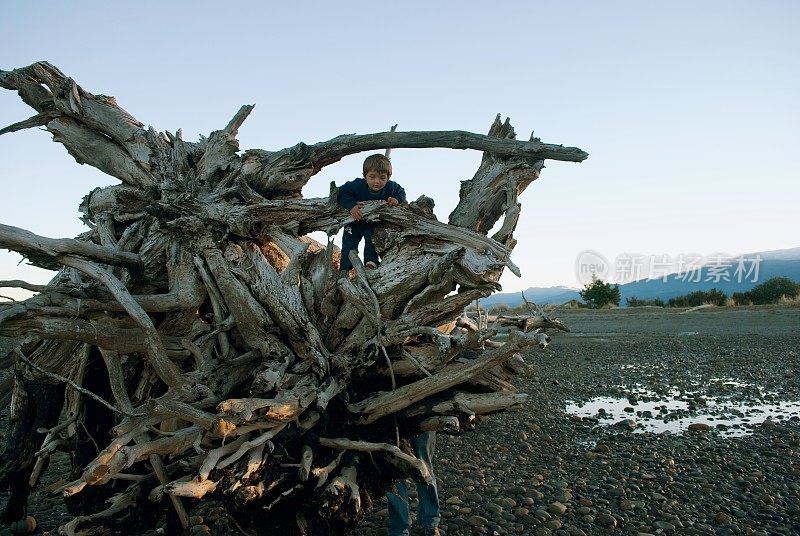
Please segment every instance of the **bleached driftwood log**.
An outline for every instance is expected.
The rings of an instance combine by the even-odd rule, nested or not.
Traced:
[[[407,439],[422,430],[457,432],[474,428],[475,416],[518,406],[523,396],[509,382],[525,348],[550,342],[542,330],[512,336],[506,344],[489,345],[492,329],[479,329],[463,315],[466,305],[495,291],[504,268],[520,273],[510,258],[520,209],[519,195],[538,177],[545,158],[579,162],[588,155],[576,148],[517,139],[509,122],[496,119],[487,136],[465,132],[392,132],[343,136],[313,145],[299,144],[279,151],[239,150],[236,134],[254,106],[243,106],[226,126],[195,143],[184,141],[181,134],[147,129],[108,96],[91,94],[52,65],[42,62],[11,71],[0,71],[0,86],[16,91],[36,114],[1,130],[0,134],[43,125],[80,164],[88,164],[120,180],[120,184],[89,192],[79,207],[90,230],[75,239],[39,237],[23,229],[0,224],[0,247],[17,250],[38,266],[60,270],[48,286],[8,280],[0,284],[38,292],[25,302],[0,303],[0,336],[14,338],[15,348],[3,363],[14,366],[14,381],[0,382],[0,399],[13,392],[12,429],[0,462],[0,483],[13,491],[3,517],[8,521],[24,517],[28,490],[45,467],[44,458],[67,442],[74,447],[75,473],[62,490],[78,516],[60,529],[63,534],[88,534],[96,524],[126,523],[127,532],[147,531],[169,510],[173,533],[188,526],[187,510],[199,509],[210,500],[225,502],[232,520],[255,533],[337,534],[353,526],[387,479],[408,476],[423,480],[430,476],[408,447]],[[306,236],[316,230],[332,235],[351,219],[337,204],[334,183],[327,198],[303,199],[302,188],[315,173],[351,153],[401,147],[444,147],[485,151],[475,178],[462,182],[459,203],[446,223],[436,220],[428,197],[397,208],[369,202],[362,212],[376,225],[375,242],[383,261],[378,269],[367,271],[356,256],[351,277],[338,277],[338,250]],[[102,499],[115,495],[110,508],[102,511]]]

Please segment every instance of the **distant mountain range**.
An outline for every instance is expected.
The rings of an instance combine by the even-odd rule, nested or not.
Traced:
[[[719,289],[729,295],[733,293],[746,291],[772,277],[787,277],[800,283],[800,247],[788,249],[752,253],[734,257],[720,263],[705,264],[693,271],[685,271],[681,274],[675,273],[655,279],[644,279],[620,285],[621,300],[620,305],[624,308],[627,298],[633,297],[649,300],[659,298],[666,302],[668,299],[699,290]],[[578,289],[562,286],[554,287],[531,287],[524,291],[526,299],[540,305],[549,304],[560,304],[572,300],[581,300]],[[515,293],[499,293],[480,300],[483,307],[494,307],[504,305],[511,307],[522,305],[523,301],[520,291]],[[745,259],[744,265],[739,265],[739,258]]]

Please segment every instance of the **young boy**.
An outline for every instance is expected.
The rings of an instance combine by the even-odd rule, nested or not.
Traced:
[[[362,238],[365,238],[364,259],[366,268],[371,269],[377,268],[379,260],[372,238],[375,224],[363,221],[363,215],[360,208],[364,201],[385,200],[390,207],[406,202],[405,190],[397,183],[389,180],[392,174],[392,167],[389,158],[381,154],[373,154],[365,159],[363,166],[363,172],[364,178],[358,178],[346,183],[339,189],[338,202],[341,206],[348,210],[355,221],[345,227],[343,232],[340,268],[340,273],[346,273],[353,267],[349,257],[350,251],[357,248]]]

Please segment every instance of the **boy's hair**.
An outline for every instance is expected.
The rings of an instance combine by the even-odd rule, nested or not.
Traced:
[[[366,176],[371,171],[382,173],[387,173],[388,177],[391,177],[392,173],[392,167],[390,159],[382,154],[374,154],[369,156],[364,160],[363,167],[363,175]]]

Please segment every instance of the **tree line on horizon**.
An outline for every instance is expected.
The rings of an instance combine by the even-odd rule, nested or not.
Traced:
[[[671,298],[665,301],[660,298],[646,299],[631,297],[625,299],[627,307],[653,306],[658,307],[694,307],[706,304],[720,306],[731,305],[738,306],[776,304],[785,299],[796,299],[800,294],[800,284],[787,277],[772,277],[747,292],[734,292],[729,296],[721,290],[715,288],[695,291]],[[611,284],[595,277],[590,283],[586,284],[579,294],[583,302],[573,300],[573,304],[580,308],[598,309],[619,306],[621,299],[619,285]],[[526,312],[527,304],[517,306],[502,305],[492,309],[495,313],[517,314]]]
[[[800,295],[800,284],[787,277],[773,277],[745,292],[734,292],[729,296],[721,290],[714,288],[707,290],[699,290],[671,298],[665,301],[660,298],[649,299],[641,299],[634,297],[626,298],[627,307],[647,306],[670,307],[694,307],[706,304],[710,304],[719,306],[732,305],[740,306],[774,304],[786,298],[793,299]],[[589,308],[599,308],[610,305],[618,306],[620,301],[619,285],[611,285],[599,279],[594,279],[591,283],[587,284],[579,294]]]

